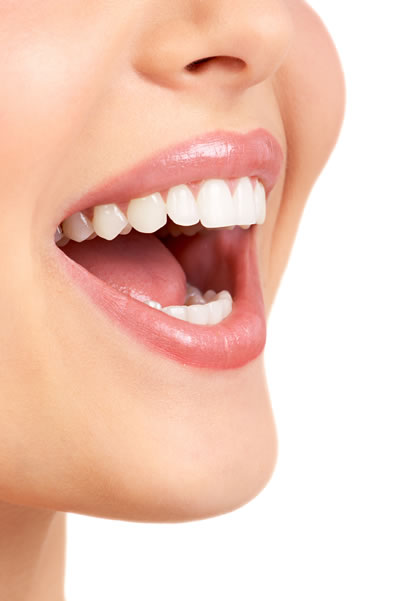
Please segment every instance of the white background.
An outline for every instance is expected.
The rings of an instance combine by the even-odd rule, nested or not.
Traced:
[[[243,508],[229,515],[200,522],[176,525],[134,524],[69,515],[66,591],[67,601],[158,601],[166,599],[177,601],[348,601],[400,601],[400,387],[399,383],[400,307],[399,276],[400,267],[399,94],[400,49],[395,0],[314,0],[313,4],[332,33],[344,64],[348,90],[347,113],[340,141],[331,160],[312,193],[270,322],[266,357],[272,400],[280,441],[278,464],[271,482],[259,497]]]

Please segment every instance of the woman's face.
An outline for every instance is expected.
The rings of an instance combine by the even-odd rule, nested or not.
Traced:
[[[65,3],[49,0],[0,0],[0,178],[1,188],[0,255],[2,277],[0,359],[0,499],[8,502],[129,520],[187,520],[218,514],[242,505],[262,489],[272,473],[276,455],[276,436],[263,370],[264,323],[286,263],[307,194],[332,149],[342,119],[343,81],[335,50],[318,17],[300,0],[71,0]],[[164,306],[179,306],[179,318],[144,303],[152,299]],[[266,220],[248,229],[216,229],[261,221],[266,191]],[[208,289],[232,294],[232,308],[227,294],[202,298]],[[188,298],[188,283],[199,288],[203,296]],[[63,222],[62,245],[54,243],[56,227]],[[135,227],[128,235],[116,234],[130,222]],[[203,229],[192,237],[195,221],[199,219]],[[90,236],[92,240],[63,242]]]

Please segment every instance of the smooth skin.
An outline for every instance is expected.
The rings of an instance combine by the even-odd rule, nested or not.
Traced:
[[[0,0],[0,174],[2,210],[0,224],[0,266],[3,279],[1,296],[0,385],[0,598],[10,601],[59,601],[63,600],[65,511],[116,519],[169,522],[199,519],[231,511],[252,499],[269,481],[276,461],[277,441],[261,357],[240,369],[214,372],[185,367],[154,353],[121,333],[68,279],[58,267],[53,235],[64,209],[87,190],[163,148],[217,128],[245,132],[262,126],[276,136],[285,151],[286,165],[279,182],[270,197],[267,222],[257,231],[257,248],[268,315],[287,262],[307,196],[335,144],[344,113],[344,83],[340,64],[332,41],[316,14],[301,0],[139,0],[71,0],[62,3],[51,0]],[[191,72],[184,68],[192,62],[207,57],[220,57]]]

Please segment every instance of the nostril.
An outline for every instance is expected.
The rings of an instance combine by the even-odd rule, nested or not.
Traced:
[[[211,64],[229,71],[238,71],[242,70],[246,67],[246,63],[241,59],[235,57],[225,56],[212,56],[193,61],[186,66],[185,69],[190,72],[199,72],[203,71]]]
[[[192,62],[188,64],[185,68],[188,71],[193,72],[191,71],[196,71],[203,65],[213,60],[218,57],[206,57],[208,58],[199,59]]]

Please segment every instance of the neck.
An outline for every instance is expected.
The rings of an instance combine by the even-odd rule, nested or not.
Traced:
[[[64,601],[65,538],[65,514],[44,509],[10,505],[0,501],[0,599],[9,599],[15,601]]]

